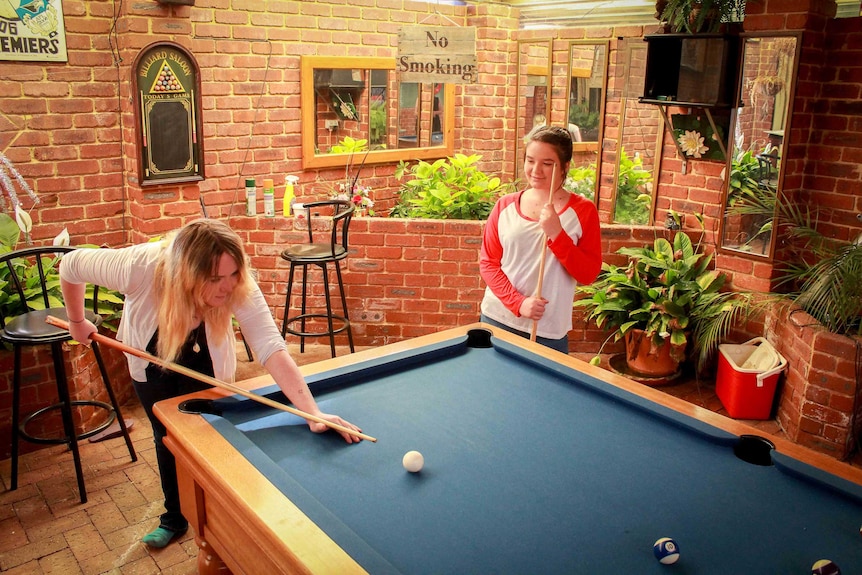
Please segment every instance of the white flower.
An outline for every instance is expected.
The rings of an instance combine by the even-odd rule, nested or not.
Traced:
[[[702,154],[706,153],[709,149],[704,143],[704,139],[699,132],[686,130],[683,135],[678,138],[678,142],[682,150],[686,156],[691,156],[695,158],[701,158]]]
[[[21,208],[20,204],[15,206],[15,217],[17,224],[19,228],[24,234],[29,235],[32,229],[32,219],[28,213]]]
[[[53,239],[52,245],[57,246],[70,246],[70,235],[66,227]]]

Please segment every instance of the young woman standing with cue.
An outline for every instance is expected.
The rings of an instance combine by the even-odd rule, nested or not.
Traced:
[[[572,158],[572,140],[567,130],[554,126],[539,126],[526,137],[524,171],[529,188],[500,198],[491,213],[485,228],[480,259],[480,272],[487,286],[481,306],[481,320],[528,338],[535,320],[538,343],[568,354],[568,333],[572,328],[572,305],[577,285],[592,283],[601,269],[601,238],[597,210],[592,202],[576,194],[571,194],[562,187]],[[536,293],[540,267],[543,271],[541,296]],[[548,250],[543,262],[542,250]]]
[[[359,428],[335,415],[322,413],[291,356],[261,292],[254,281],[240,237],[224,223],[209,218],[188,223],[165,241],[147,243],[119,249],[80,249],[65,255],[60,264],[61,284],[72,338],[86,344],[97,328],[84,318],[84,291],[86,283],[107,287],[125,294],[123,312],[117,336],[125,344],[198,373],[229,382],[234,380],[236,364],[236,345],[232,317],[236,318],[253,352],[294,406],[303,412],[355,431]],[[154,415],[152,408],[157,401],[209,388],[205,382],[163,368],[135,355],[127,355],[129,369],[137,395],[153,427],[156,454],[165,502],[165,513],[161,515],[159,527],[141,539],[150,547],[163,547],[187,530],[188,523],[181,513],[174,457],[162,442],[167,430]],[[307,421],[313,432],[324,432],[329,427],[317,421]],[[359,442],[357,435],[339,432],[347,443]]]

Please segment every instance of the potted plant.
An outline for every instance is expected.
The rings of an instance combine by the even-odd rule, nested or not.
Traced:
[[[0,268],[0,315],[7,320],[27,311],[27,305],[40,306],[41,289],[38,285],[38,269],[23,259],[15,262],[25,280],[24,292],[28,299],[27,303],[20,301],[17,291],[9,279],[9,271],[5,268]],[[122,310],[123,296],[117,292],[102,288],[99,293],[99,311],[104,318],[102,326],[116,332]],[[17,249],[21,233],[18,223],[6,214],[0,213],[0,253],[8,253]],[[50,297],[53,305],[62,306],[62,294],[60,289],[58,264],[60,260],[58,256],[49,261],[45,261],[45,273],[50,285]],[[53,245],[69,245],[69,233],[64,229],[53,241]],[[92,302],[94,286],[88,284],[86,288],[86,298]],[[94,245],[86,245],[81,248],[98,248]]]
[[[632,372],[652,376],[673,375],[690,352],[696,356],[696,369],[700,372],[740,314],[747,310],[752,302],[751,294],[721,291],[726,279],[725,275],[709,268],[713,257],[697,249],[687,233],[678,230],[671,241],[662,237],[656,239],[652,246],[619,249],[617,253],[629,257],[628,265],[621,267],[605,263],[596,281],[590,285],[580,287],[579,292],[585,296],[573,304],[586,310],[588,320],[594,321],[598,327],[613,330],[606,341],[626,339],[626,362]],[[660,372],[655,360],[663,356],[671,360],[664,373]],[[642,358],[639,351],[652,357]],[[598,363],[599,355],[592,362]]]
[[[345,164],[345,171],[344,180],[331,187],[330,197],[334,199],[347,200],[354,204],[355,208],[354,216],[366,215],[374,216],[374,202],[371,196],[372,187],[358,183],[369,152],[371,148],[366,139],[355,139],[347,135],[337,144],[332,146],[330,153],[348,154],[347,160]],[[362,159],[358,164],[354,160],[358,160],[360,154]],[[355,166],[355,174],[350,173]]]
[[[656,18],[665,25],[670,33],[688,33],[693,34],[718,32],[723,23],[742,20],[744,16],[746,0],[656,0]]]
[[[499,197],[514,190],[514,184],[502,182],[499,177],[487,175],[476,166],[481,155],[457,155],[429,163],[421,160],[411,166],[401,161],[394,175],[399,180],[410,177],[401,184],[398,203],[390,212],[391,217],[442,219],[485,220]]]

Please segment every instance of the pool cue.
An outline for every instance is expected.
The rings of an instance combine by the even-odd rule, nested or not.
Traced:
[[[536,297],[541,299],[546,253],[547,235],[543,233],[541,249],[540,265],[539,270],[539,275],[537,284]],[[549,193],[549,204],[553,205],[553,198],[555,190],[554,184],[556,177],[556,162],[555,162],[552,169],[551,183]],[[538,320],[533,320],[530,341],[536,342],[537,333]]]
[[[377,442],[375,438],[297,409],[254,393],[232,384],[201,373],[173,362],[165,360],[95,332],[90,334],[90,339],[96,342],[135,356],[175,372],[215,387],[221,388],[267,406],[293,414],[305,419],[322,424],[334,430],[358,437],[373,442]],[[46,317],[46,322],[56,327],[68,330],[70,325],[66,321],[50,315]]]

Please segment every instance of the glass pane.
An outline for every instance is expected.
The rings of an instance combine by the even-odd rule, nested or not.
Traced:
[[[796,64],[797,38],[793,36],[746,38],[743,47],[740,102],[744,105],[737,109],[722,232],[722,247],[765,257],[771,256],[773,240],[773,222],[781,181],[782,152]]]
[[[453,121],[454,85],[447,84],[400,83],[396,70],[395,58],[303,56],[301,62],[302,159],[304,168],[317,168],[343,166],[344,143],[348,137],[368,146],[364,161],[369,165],[402,161],[434,159],[454,153],[454,133],[447,124]]]
[[[623,224],[646,225],[650,223],[654,198],[654,178],[659,140],[664,132],[658,107],[653,104],[639,104],[637,95],[644,83],[646,58],[646,46],[630,45],[626,53],[626,63],[624,71],[628,90],[622,100],[620,125],[622,129],[617,152],[617,172],[613,222]]]
[[[438,83],[433,85],[433,95],[431,133],[431,146],[438,146],[443,144],[443,134],[445,129],[444,122],[445,116],[443,112],[445,108],[445,95],[444,84]]]
[[[607,65],[606,60],[607,44],[592,44],[573,41],[570,45],[570,54],[569,93],[567,117],[567,127],[573,139],[573,155],[565,186],[567,190],[581,195],[591,200],[595,200],[600,167],[598,161],[602,128]]]
[[[443,145],[445,128],[445,84],[439,83],[430,84],[402,83],[400,87],[399,108],[399,125],[398,148],[431,147]]]
[[[318,151],[325,153],[334,145],[347,136],[357,139],[368,139],[368,116],[370,101],[368,97],[368,88],[366,81],[369,75],[367,70],[355,69],[315,69],[314,74],[315,108],[317,113],[316,134],[316,147]]]
[[[369,122],[369,145],[371,149],[382,149],[386,147],[388,131],[387,95],[388,87],[388,71],[384,70],[371,70],[371,84],[370,99]]]
[[[571,57],[571,78],[568,119],[569,129],[575,142],[598,142],[600,116],[605,78],[605,45],[573,45]]]
[[[551,46],[549,41],[523,41],[519,43],[518,64],[518,94],[517,107],[518,113],[516,130],[515,153],[515,172],[518,179],[523,181],[524,146],[523,142],[526,136],[535,126],[547,124],[550,111],[550,60]]]
[[[419,143],[420,91],[420,84],[416,83],[401,83],[399,91],[398,136],[397,149],[418,147]]]

